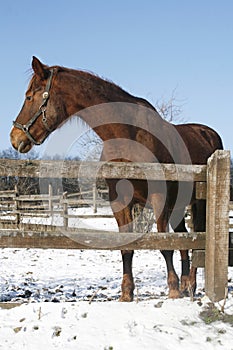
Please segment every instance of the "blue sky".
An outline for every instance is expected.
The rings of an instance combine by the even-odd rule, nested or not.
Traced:
[[[233,0],[198,0],[194,1],[182,0],[120,0],[116,1],[72,0],[41,1],[35,2],[24,0],[18,1],[8,0],[0,3],[1,82],[0,86],[1,106],[0,131],[1,129],[0,149],[10,148],[9,135],[12,123],[20,111],[30,76],[29,72],[32,55],[36,55],[47,65],[61,65],[73,68],[87,69],[113,81],[132,94],[146,98],[153,104],[160,100],[169,100],[175,88],[177,101],[182,105],[182,118],[188,122],[195,122],[209,125],[219,132],[227,149],[233,150],[232,120],[233,114]]]

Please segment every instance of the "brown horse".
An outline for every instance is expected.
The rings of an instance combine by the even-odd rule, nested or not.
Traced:
[[[14,123],[11,133],[11,143],[16,150],[23,153],[27,152],[35,145],[41,144],[51,132],[55,130],[73,115],[77,114],[91,126],[104,142],[102,160],[123,161],[195,164],[206,164],[208,157],[217,149],[222,149],[222,143],[218,133],[204,125],[192,124],[173,125],[162,119],[151,104],[145,100],[131,95],[116,85],[87,72],[65,68],[57,66],[49,67],[41,63],[37,58],[33,57],[32,66],[34,73],[29,85],[23,107]],[[108,183],[111,205],[120,231],[132,231],[132,206],[136,203],[153,207],[159,233],[167,231],[169,223],[176,232],[185,232],[184,211],[187,204],[191,203],[195,231],[205,231],[205,200],[194,200],[192,185],[187,187],[188,183],[170,182],[132,181],[130,187],[122,180],[122,186],[117,186],[121,181],[108,179]],[[179,297],[181,292],[196,288],[196,269],[190,266],[188,251],[181,251],[182,268],[181,285],[179,289],[179,280],[173,265],[173,251],[161,251],[166,261],[168,274],[169,297],[174,298]],[[133,297],[134,284],[132,270],[132,263],[133,251],[121,251],[123,262],[123,273],[121,301],[132,301]]]

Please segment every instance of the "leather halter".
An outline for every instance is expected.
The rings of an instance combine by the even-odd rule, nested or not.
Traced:
[[[42,95],[42,103],[39,108],[38,112],[25,124],[21,124],[16,121],[13,121],[13,126],[23,131],[31,142],[35,145],[41,145],[45,140],[48,135],[52,130],[49,127],[47,121],[46,113],[47,105],[49,98],[49,92],[51,87],[52,79],[54,73],[54,69],[51,69],[44,93]],[[40,141],[36,141],[34,137],[31,134],[29,130],[30,128],[36,121],[40,116],[42,113],[42,121],[45,128],[47,132],[47,135]]]

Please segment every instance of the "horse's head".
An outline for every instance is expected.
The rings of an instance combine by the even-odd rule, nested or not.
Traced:
[[[65,112],[65,108],[63,104],[63,100],[60,95],[59,83],[57,77],[57,67],[50,68],[42,63],[35,57],[33,57],[32,66],[34,73],[28,88],[23,106],[17,118],[13,123],[13,127],[10,134],[12,146],[21,153],[27,153],[33,146],[42,144],[49,134],[58,127],[62,120],[66,119]]]

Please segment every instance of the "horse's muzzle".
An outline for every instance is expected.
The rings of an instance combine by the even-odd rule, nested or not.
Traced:
[[[31,150],[31,149],[33,145],[30,141],[22,131],[17,129],[13,127],[10,134],[10,138],[12,146],[19,152],[22,153],[26,153]]]

